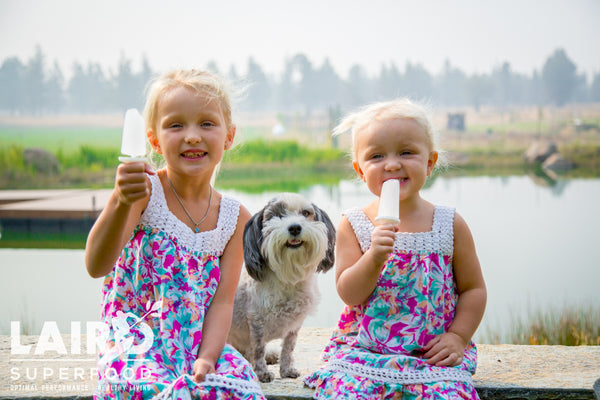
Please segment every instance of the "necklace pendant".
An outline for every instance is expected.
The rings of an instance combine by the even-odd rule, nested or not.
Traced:
[[[199,231],[200,231],[198,227],[196,227],[194,231],[196,232],[194,233],[199,233]]]

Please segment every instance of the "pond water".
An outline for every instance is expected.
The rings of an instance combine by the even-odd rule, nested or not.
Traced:
[[[598,248],[600,179],[577,179],[561,181],[552,186],[544,186],[527,176],[511,177],[481,177],[437,178],[423,193],[423,197],[435,203],[455,206],[471,228],[488,288],[488,302],[485,317],[474,339],[484,339],[493,333],[502,337],[511,321],[519,317],[526,317],[533,310],[591,303],[600,308],[600,263],[594,253]],[[3,300],[0,304],[0,334],[10,333],[10,321],[17,321],[31,334],[39,334],[43,321],[57,321],[62,333],[69,333],[72,321],[95,321],[99,319],[101,280],[91,279],[84,270],[83,250],[0,249],[0,292]],[[343,210],[368,203],[373,197],[360,181],[342,181],[335,186],[315,185],[300,192],[328,212],[336,226]],[[330,272],[318,276],[322,299],[317,313],[306,320],[304,326],[333,327],[343,306],[335,291],[334,272]],[[223,191],[240,199],[254,214],[276,193],[250,194],[227,190]]]

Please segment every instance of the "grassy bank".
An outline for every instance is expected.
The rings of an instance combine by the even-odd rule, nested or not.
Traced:
[[[18,128],[0,127],[0,189],[67,188],[89,187],[98,188],[112,186],[119,153],[120,128],[66,128],[62,129],[42,127]],[[225,155],[218,181],[220,186],[250,192],[268,190],[295,191],[314,184],[334,184],[340,180],[354,176],[350,162],[345,150],[312,145],[305,138],[298,140],[252,140],[239,144]],[[468,133],[449,133],[441,144],[448,153],[451,167],[443,171],[444,176],[475,175],[509,176],[531,173],[524,165],[523,154],[533,140],[531,135],[510,134]],[[600,135],[593,132],[568,138],[554,137],[563,156],[576,164],[577,168],[566,173],[562,177],[600,177]],[[31,148],[41,149],[47,154],[27,158],[24,153]]]
[[[336,184],[340,180],[352,176],[352,168],[345,153],[337,149],[321,148],[311,148],[300,145],[294,141],[272,141],[256,140],[251,142],[243,143],[225,155],[218,177],[219,186],[226,188],[233,188],[250,193],[259,193],[265,191],[286,191],[295,192],[315,184]]]

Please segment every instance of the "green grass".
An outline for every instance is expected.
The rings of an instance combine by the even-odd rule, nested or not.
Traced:
[[[346,157],[346,153],[337,149],[315,148],[311,148],[302,145],[295,141],[288,140],[276,141],[267,141],[259,139],[254,141],[245,142],[235,147],[225,154],[223,163],[244,164],[252,164],[279,163],[287,165],[294,165],[298,164],[307,165],[314,165],[322,163],[341,160]]]
[[[77,152],[80,147],[85,145],[93,147],[113,148],[117,149],[120,148],[122,129],[118,128],[86,127],[74,128],[30,127],[0,127],[0,147],[4,147],[14,145],[25,148],[31,147],[42,148],[54,153],[61,151],[66,154],[73,152]]]

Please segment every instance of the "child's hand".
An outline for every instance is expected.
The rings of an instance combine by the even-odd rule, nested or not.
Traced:
[[[215,365],[206,360],[201,358],[195,360],[193,367],[193,373],[195,382],[199,383],[204,381],[207,374],[211,374],[215,373]]]
[[[456,366],[462,363],[464,353],[467,343],[465,343],[463,338],[452,332],[446,332],[429,341],[423,349],[425,353],[423,356],[427,363],[438,366]]]
[[[370,252],[371,250],[376,265],[381,266],[387,261],[389,254],[393,251],[395,239],[396,228],[392,225],[376,225],[372,234]]]
[[[119,196],[119,200],[121,203],[130,205],[139,200],[147,196],[150,192],[150,183],[145,173],[154,174],[156,173],[144,162],[130,162],[120,164],[117,168],[115,182],[115,186]]]

